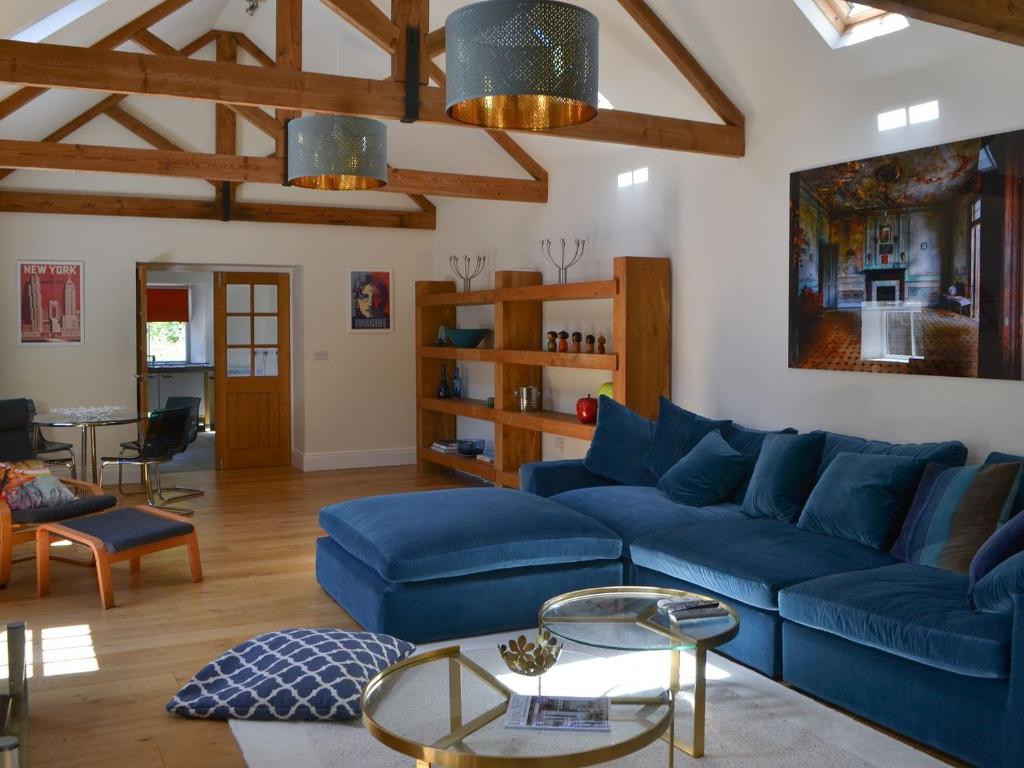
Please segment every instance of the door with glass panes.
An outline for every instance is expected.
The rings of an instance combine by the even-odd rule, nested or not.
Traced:
[[[291,456],[290,337],[289,275],[276,273],[217,272],[215,280],[215,383],[217,469],[290,465]]]

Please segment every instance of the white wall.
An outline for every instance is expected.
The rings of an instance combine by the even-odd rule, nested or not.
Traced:
[[[681,4],[658,2],[658,9],[747,115],[748,156],[740,160],[644,150],[594,151],[592,157],[559,163],[557,139],[530,140],[529,146],[542,152],[552,177],[548,206],[461,201],[440,207],[435,266],[438,277],[446,274],[449,253],[497,251],[496,267],[540,266],[538,239],[582,236],[589,239],[587,259],[569,274],[575,280],[609,277],[614,255],[670,256],[673,261],[673,399],[687,408],[761,427],[823,428],[893,441],[964,440],[980,460],[989,449],[1024,451],[1024,382],[794,370],[787,368],[788,182],[791,171],[1024,127],[1024,49],[919,23],[902,32],[832,52],[791,1],[711,0]],[[942,115],[938,122],[880,134],[874,122],[879,111],[938,98]],[[648,165],[652,176],[648,185],[618,190],[617,173]],[[563,381],[562,408],[592,388],[590,381]],[[563,454],[545,439],[545,458],[582,454],[582,447],[570,443]],[[613,104],[638,94],[605,92]],[[632,85],[641,94],[648,88],[639,72]],[[554,281],[554,270],[547,266],[544,280]],[[558,310],[572,323],[572,308]]]
[[[252,265],[293,271],[294,443],[296,464],[309,469],[405,463],[414,461],[415,428],[412,305],[415,280],[431,277],[431,232],[425,231],[67,216],[4,214],[0,218],[0,349],[0,397],[32,396],[41,409],[78,405],[135,407],[135,263],[205,265]],[[84,344],[77,347],[17,345],[16,261],[20,259],[72,259],[84,261]],[[348,268],[368,266],[394,269],[396,331],[390,334],[347,334]],[[100,452],[110,456],[121,440],[129,439],[134,427],[100,429]],[[314,351],[327,351],[327,361],[313,361]]]

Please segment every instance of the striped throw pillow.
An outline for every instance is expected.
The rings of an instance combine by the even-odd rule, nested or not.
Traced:
[[[997,527],[1009,517],[1022,471],[1022,464],[979,465],[951,468],[935,463],[929,464],[919,485],[909,513],[891,553],[900,560],[966,574],[976,553]]]

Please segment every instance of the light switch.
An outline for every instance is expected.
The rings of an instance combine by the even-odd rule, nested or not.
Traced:
[[[319,351],[314,351],[313,356],[313,361],[324,361],[328,360],[328,350],[317,350]]]

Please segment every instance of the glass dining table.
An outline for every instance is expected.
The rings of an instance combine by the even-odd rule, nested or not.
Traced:
[[[33,424],[38,427],[78,428],[81,434],[81,445],[80,464],[83,468],[82,473],[84,475],[87,462],[91,470],[91,482],[96,483],[98,479],[98,457],[96,447],[96,431],[98,427],[134,424],[139,422],[141,417],[136,411],[115,407],[70,407],[53,409],[49,412],[36,415]]]

